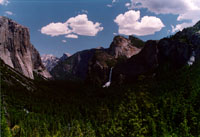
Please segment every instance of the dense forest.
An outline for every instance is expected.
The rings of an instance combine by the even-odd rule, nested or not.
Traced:
[[[29,91],[23,86],[19,84],[8,85],[5,81],[1,81],[1,131],[2,137],[83,137],[124,137],[141,136],[167,137],[171,136],[176,137],[196,137],[200,136],[200,62],[196,62],[193,66],[186,66],[178,70],[170,70],[166,65],[163,67],[156,70],[158,72],[156,76],[148,75],[142,75],[133,83],[126,84],[118,86],[114,84],[110,87],[105,89],[80,82],[66,81],[45,81],[38,78],[34,81],[32,81],[37,88],[33,91]],[[2,77],[8,77],[7,74],[11,72],[5,67],[1,66]]]

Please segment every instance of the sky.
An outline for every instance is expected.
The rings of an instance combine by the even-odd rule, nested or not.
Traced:
[[[0,16],[5,16],[12,19],[20,24],[29,28],[31,38],[31,42],[41,54],[52,54],[59,57],[66,53],[74,54],[75,53],[82,50],[100,47],[108,48],[115,35],[121,35],[127,37],[131,35],[135,36],[145,41],[152,39],[157,40],[172,35],[176,32],[193,25],[200,20],[200,0],[0,0]]]

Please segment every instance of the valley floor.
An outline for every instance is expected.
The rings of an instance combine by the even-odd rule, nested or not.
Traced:
[[[66,81],[33,81],[37,88],[33,91],[29,91],[21,85],[8,85],[4,80],[2,83],[1,96],[2,94],[1,105],[2,110],[1,113],[1,131],[2,137],[8,137],[12,136],[21,137],[102,137],[126,137],[145,136],[166,137],[171,136],[176,137],[192,136],[196,137],[200,136],[200,64],[196,64],[190,67],[186,67],[173,73],[169,72],[156,77],[140,76],[134,84],[130,84],[118,86],[114,85],[109,88],[104,89],[82,83]]]

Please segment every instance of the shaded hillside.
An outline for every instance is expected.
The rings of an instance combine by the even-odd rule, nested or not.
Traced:
[[[103,83],[108,77],[108,75],[105,75],[109,70],[111,66],[112,68],[115,63],[112,63],[113,65],[109,64],[106,63],[111,62],[110,58],[113,58],[113,60],[116,60],[120,58],[129,58],[134,55],[139,53],[141,49],[137,48],[130,40],[121,36],[116,36],[108,49],[100,48],[93,49],[81,51],[76,53],[63,61],[58,63],[52,70],[51,72],[50,72],[55,79],[70,80],[91,80],[93,79],[89,79],[93,76],[93,72],[98,73],[93,71],[97,68],[92,68],[95,67],[99,67],[100,70],[103,75],[101,76],[102,80],[103,81],[95,80],[92,82],[94,83],[98,82]],[[95,74],[94,75],[98,78],[96,79],[101,79]],[[98,59],[99,60],[94,60],[97,59],[98,55]],[[100,57],[99,54],[100,54],[102,55]]]
[[[119,82],[124,80],[125,79],[129,81],[134,80],[140,75],[143,74],[151,74],[152,76],[157,74],[157,69],[165,67],[167,65],[169,69],[174,70],[179,69],[185,66],[186,65],[191,65],[190,60],[192,57],[192,64],[199,60],[200,54],[200,32],[199,34],[200,28],[199,21],[197,24],[192,27],[184,29],[183,31],[177,33],[169,38],[164,38],[158,41],[154,41],[150,40],[146,42],[144,47],[139,54],[133,56],[125,62],[122,63],[115,67],[113,71],[114,75],[114,79]]]
[[[5,136],[11,134],[14,136],[51,136],[62,137],[67,136],[71,137],[78,136],[85,136],[92,137],[107,136],[120,137],[124,136],[128,137],[135,136],[196,136],[200,135],[200,100],[200,74],[200,62],[196,62],[193,66],[181,68],[175,72],[167,71],[158,77],[141,76],[135,83],[119,86],[118,85],[107,89],[98,88],[76,82],[64,81],[47,81],[33,82],[37,85],[37,89],[32,92],[22,86],[16,84],[10,85],[2,84],[3,108],[2,114],[4,122],[1,122],[4,126],[3,132]],[[2,71],[1,75],[11,75],[14,77],[19,77],[8,71]],[[10,123],[8,127],[5,121],[5,118]]]

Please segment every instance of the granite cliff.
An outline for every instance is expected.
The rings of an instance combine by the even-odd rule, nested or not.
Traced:
[[[50,78],[51,76],[46,69],[42,63],[39,52],[38,52],[30,42],[30,36],[28,28],[25,27],[13,21],[12,20],[2,16],[0,16],[0,58],[8,65],[24,75],[29,78],[34,79],[34,72],[46,78]]]

